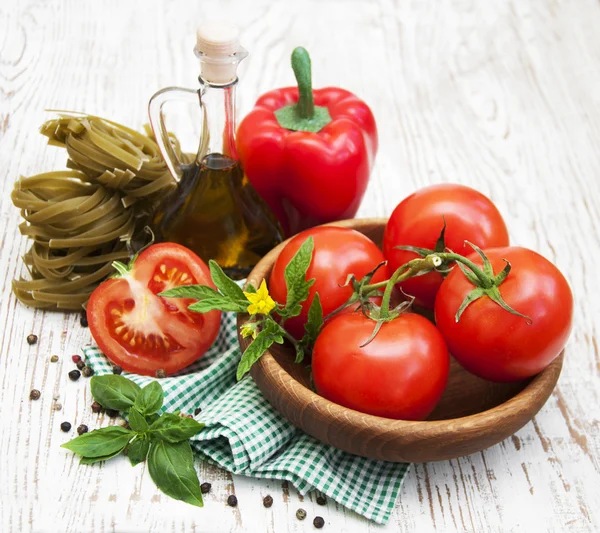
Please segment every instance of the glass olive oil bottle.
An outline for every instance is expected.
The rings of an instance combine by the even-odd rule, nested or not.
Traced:
[[[158,241],[176,242],[189,248],[206,261],[213,258],[232,278],[241,279],[247,275],[259,259],[282,240],[283,232],[276,218],[245,176],[238,159],[235,140],[236,125],[236,102],[235,93],[238,80],[236,73],[238,63],[248,55],[240,45],[237,28],[228,25],[212,23],[198,27],[195,52],[200,61],[201,69],[199,90],[168,88],[161,90],[152,97],[149,104],[150,122],[163,156],[179,186],[164,199],[153,218],[152,228]],[[186,164],[178,159],[172,147],[162,114],[162,106],[171,99],[190,101],[200,105],[203,121],[199,148],[194,163]]]

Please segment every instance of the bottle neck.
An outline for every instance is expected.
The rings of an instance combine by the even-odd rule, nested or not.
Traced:
[[[232,83],[225,85],[214,85],[199,78],[201,87],[199,91],[203,123],[202,128],[201,143],[198,153],[198,161],[202,160],[209,154],[222,154],[238,162],[238,157],[235,139],[235,134],[237,126],[236,118],[236,95],[237,77]]]

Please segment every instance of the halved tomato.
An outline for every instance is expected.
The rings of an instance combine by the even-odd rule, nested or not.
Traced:
[[[177,372],[200,358],[213,343],[219,331],[221,314],[218,310],[202,314],[190,311],[186,308],[196,300],[190,299],[159,297],[158,293],[178,286],[198,284],[207,285],[214,288],[207,265],[189,249],[175,243],[161,243],[150,246],[140,254],[130,269],[119,277],[107,280],[95,289],[88,302],[87,313],[90,331],[98,346],[112,362],[120,366],[126,371],[153,376],[161,369],[167,374]]]

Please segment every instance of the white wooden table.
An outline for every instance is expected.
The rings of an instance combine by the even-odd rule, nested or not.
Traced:
[[[199,477],[213,485],[203,510],[174,501],[157,492],[143,464],[133,469],[123,458],[99,467],[80,467],[75,456],[58,446],[70,437],[58,428],[62,421],[98,427],[109,421],[91,413],[88,381],[71,382],[66,375],[73,367],[69,357],[91,341],[89,331],[80,327],[77,314],[35,312],[19,304],[11,293],[10,282],[23,271],[20,256],[28,246],[18,231],[19,215],[8,198],[16,177],[64,167],[65,152],[48,146],[37,130],[46,117],[45,108],[86,111],[138,128],[146,121],[146,102],[155,90],[173,84],[195,87],[198,67],[192,51],[195,26],[208,16],[228,16],[243,28],[243,43],[251,54],[242,74],[239,109],[244,115],[261,92],[294,82],[288,59],[293,46],[304,44],[313,55],[314,86],[337,85],[355,92],[371,104],[379,125],[380,148],[373,177],[359,215],[386,216],[407,193],[428,184],[451,180],[473,186],[492,198],[506,218],[513,242],[538,250],[569,275],[576,301],[575,324],[558,387],[539,415],[514,436],[484,452],[456,460],[414,466],[403,485],[400,500],[385,531],[553,531],[598,531],[600,527],[600,383],[598,266],[600,258],[600,4],[595,0],[440,0],[303,1],[285,2],[251,1],[74,1],[13,0],[0,6],[0,273],[0,417],[0,528],[1,532],[40,531],[56,532],[313,531],[312,518],[319,513],[326,521],[324,531],[381,531],[379,527],[330,502],[324,508],[279,483],[242,478],[206,465],[199,465]],[[228,494],[235,492],[240,503],[236,509],[224,504]],[[310,518],[299,523],[294,512],[302,505]],[[265,510],[260,502],[267,493],[274,497],[273,507]],[[39,344],[30,347],[25,340],[29,332],[39,335]],[[27,399],[31,388],[42,390],[40,401]]]

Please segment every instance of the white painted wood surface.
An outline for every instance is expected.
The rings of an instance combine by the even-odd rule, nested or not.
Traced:
[[[76,314],[35,312],[20,305],[11,294],[10,281],[23,270],[20,258],[27,245],[18,232],[19,215],[8,198],[15,178],[64,166],[65,152],[48,146],[36,130],[47,117],[46,108],[78,110],[98,114],[138,128],[146,121],[146,103],[153,91],[168,85],[196,86],[197,64],[192,51],[195,25],[208,16],[229,16],[243,28],[243,42],[252,55],[243,68],[239,114],[247,112],[260,92],[293,82],[287,59],[294,45],[305,45],[313,55],[314,86],[339,85],[357,93],[371,104],[379,125],[380,145],[375,171],[359,215],[387,216],[399,200],[420,186],[452,180],[476,187],[494,200],[506,218],[513,242],[535,249],[555,262],[569,276],[576,299],[575,325],[559,385],[539,415],[513,437],[480,454],[445,462],[415,465],[405,481],[399,502],[385,531],[551,531],[600,531],[600,358],[598,343],[600,310],[597,267],[600,262],[600,4],[595,0],[449,0],[293,1],[72,1],[14,0],[0,5],[0,326],[0,528],[1,532],[40,531],[56,532],[313,531],[312,518],[318,513],[326,519],[325,531],[381,531],[379,527],[332,503],[323,508],[276,483],[243,478],[201,464],[200,479],[214,484],[203,510],[171,500],[157,492],[143,464],[133,469],[123,459],[98,467],[79,467],[75,456],[58,446],[72,436],[59,431],[60,422],[87,423],[92,429],[109,421],[91,413],[87,381],[69,382],[70,356],[92,340],[87,329],[80,328]],[[240,502],[237,508],[226,507],[225,499],[234,490]],[[24,339],[32,331],[40,336],[39,344],[29,347]],[[43,392],[39,402],[28,401],[29,390],[35,387]],[[269,492],[276,502],[266,511],[260,501]],[[310,518],[300,523],[294,514],[301,505]],[[50,355],[59,354],[59,363],[49,363]]]

